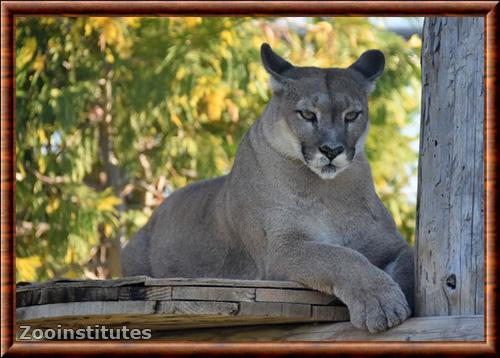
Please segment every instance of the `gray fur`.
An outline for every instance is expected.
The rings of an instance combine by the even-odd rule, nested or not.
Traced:
[[[392,218],[375,193],[370,167],[363,150],[368,124],[367,95],[383,70],[384,62],[380,50],[365,55],[348,69],[326,69],[293,66],[274,53],[265,43],[262,49],[263,64],[271,75],[273,96],[260,119],[256,121],[242,140],[231,172],[225,176],[192,184],[173,193],[156,210],[147,225],[134,236],[122,252],[122,268],[124,276],[145,274],[154,277],[207,277],[298,281],[312,288],[337,296],[348,306],[353,326],[374,332],[382,331],[399,324],[410,315],[413,302],[413,252],[399,234]],[[332,162],[318,151],[321,145],[346,148]],[[296,110],[313,111],[318,119],[314,124],[305,120]],[[344,117],[348,111],[362,111],[355,121],[346,124]]]

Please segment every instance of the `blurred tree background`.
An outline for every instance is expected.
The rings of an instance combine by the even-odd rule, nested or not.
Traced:
[[[410,144],[417,137],[403,133],[405,128],[414,124],[420,101],[420,40],[416,35],[407,40],[375,25],[366,18],[309,18],[304,21],[264,18],[105,18],[46,17],[42,18],[17,18],[16,37],[16,217],[17,223],[16,256],[17,280],[44,280],[57,277],[111,278],[119,276],[119,248],[148,218],[156,206],[175,189],[197,180],[222,175],[230,170],[241,137],[261,113],[270,95],[267,84],[268,76],[260,64],[259,48],[263,41],[270,43],[276,51],[297,65],[330,66],[349,66],[365,49],[378,48],[386,54],[386,70],[370,100],[371,127],[367,145],[367,154],[372,165],[376,188],[405,238],[412,243],[415,224],[415,201],[403,191],[416,172],[417,153]]]

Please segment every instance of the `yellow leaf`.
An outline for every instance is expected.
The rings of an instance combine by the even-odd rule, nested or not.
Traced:
[[[45,61],[45,56],[39,55],[37,55],[34,62],[32,66],[33,68],[36,72],[40,72],[44,69]]]
[[[325,32],[330,33],[333,29],[332,25],[328,22],[324,21],[321,21],[316,24],[316,25],[319,30],[319,32]]]
[[[205,101],[207,105],[207,115],[209,120],[216,121],[220,120],[221,115],[224,108],[225,97],[226,95],[227,89],[223,88],[218,88],[217,90],[205,96]]]
[[[171,119],[174,124],[179,128],[183,127],[182,126],[182,123],[179,117],[174,113],[172,114],[171,115]]]
[[[109,197],[105,197],[100,200],[96,208],[100,211],[112,211],[114,210],[114,206],[119,204],[121,203],[121,199],[114,196],[107,196]]]
[[[421,48],[422,44],[422,40],[421,39],[418,35],[415,34],[411,36],[407,43],[412,48]]]
[[[46,162],[44,156],[39,156],[38,161],[38,165],[40,173],[45,174],[46,170]]]
[[[104,227],[104,232],[106,237],[111,237],[112,233],[113,233],[113,229],[111,225],[109,224],[105,224]]]
[[[187,17],[185,20],[185,24],[189,29],[193,29],[194,28],[203,21],[201,17]]]
[[[74,261],[75,254],[75,250],[70,246],[69,246],[66,252],[64,259],[63,259],[65,264],[69,265],[70,264]]]
[[[48,142],[48,140],[45,132],[43,128],[39,128],[37,131],[38,137],[41,144],[44,144]]]
[[[60,89],[56,88],[52,88],[49,93],[51,97],[56,98],[60,97],[62,95],[62,91]]]
[[[126,17],[125,19],[125,23],[129,26],[133,28],[138,28],[140,25],[140,17]]]
[[[219,52],[222,58],[226,59],[227,60],[231,59],[232,57],[231,53],[228,49],[228,48],[224,46],[220,46],[219,48]]]
[[[93,28],[92,24],[90,22],[86,22],[88,23],[85,23],[84,30],[84,34],[85,36],[89,36],[92,32]]]
[[[258,91],[256,86],[255,83],[251,82],[248,86],[248,89],[251,94],[256,94],[257,92]]]
[[[262,39],[258,38],[260,37],[255,36],[253,37],[252,38],[250,42],[252,46],[252,47],[256,48],[260,48],[260,47],[262,43]]]
[[[115,61],[113,54],[112,55],[111,51],[107,50],[106,53],[105,58],[108,63],[114,63]]]
[[[198,146],[196,142],[191,138],[188,137],[184,139],[182,143],[187,152],[190,156],[195,157],[198,153]]]
[[[51,214],[56,210],[59,208],[60,204],[60,200],[56,198],[52,200],[51,200],[47,206],[46,209],[47,214]]]
[[[16,259],[16,270],[18,274],[18,277],[16,277],[16,281],[34,281],[37,279],[37,275],[36,270],[43,265],[39,256],[31,256],[22,258],[18,257]]]
[[[36,51],[37,47],[37,42],[36,38],[32,37],[31,37],[26,40],[26,41],[24,45],[21,49],[17,57],[16,58],[16,66],[18,69],[21,68],[29,62],[33,57]]]
[[[223,158],[219,157],[218,156],[215,160],[215,164],[216,168],[219,173],[224,173],[227,171],[228,167],[228,166],[226,162]]]
[[[223,41],[224,41],[229,45],[233,45],[234,41],[233,36],[230,31],[226,30],[223,30],[220,35]]]
[[[186,73],[186,71],[184,67],[182,67],[177,71],[175,76],[177,80],[182,80],[182,77],[183,79]]]
[[[206,98],[205,99],[207,103],[207,114],[209,119],[213,121],[219,120],[222,111],[220,107],[220,102],[218,98],[217,94],[213,94],[206,96]]]
[[[110,21],[111,22],[106,23],[106,24],[103,29],[102,34],[104,37],[107,43],[114,43],[118,37],[120,31],[116,24]]]

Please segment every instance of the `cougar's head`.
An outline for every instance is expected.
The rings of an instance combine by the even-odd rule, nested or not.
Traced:
[[[261,46],[261,56],[264,67],[271,76],[270,83],[273,94],[269,107],[270,118],[265,118],[273,132],[268,134],[268,138],[272,145],[286,156],[301,160],[314,172],[324,179],[332,179],[341,171],[349,166],[357,152],[363,151],[364,143],[368,128],[368,119],[367,96],[374,88],[375,82],[383,72],[385,61],[383,53],[377,50],[369,50],[362,54],[352,65],[345,69],[337,68],[298,67],[291,64],[275,53],[267,43]]]

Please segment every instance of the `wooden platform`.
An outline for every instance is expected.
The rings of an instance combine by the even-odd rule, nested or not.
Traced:
[[[17,325],[28,324],[35,328],[53,328],[60,324],[65,327],[83,327],[96,324],[111,326],[147,327],[157,331],[163,331],[195,328],[309,322],[334,322],[345,321],[349,319],[347,308],[336,298],[307,288],[297,283],[274,281],[258,281],[215,279],[157,279],[141,276],[115,280],[61,280],[44,283],[25,284],[19,283],[17,289]]]
[[[401,325],[383,333],[373,334],[355,329],[349,321],[348,309],[336,298],[307,288],[295,282],[212,279],[157,279],[141,276],[115,280],[61,280],[42,283],[19,283],[17,289],[17,325],[29,325],[33,328],[83,328],[96,325],[111,327],[148,328],[152,330],[152,338],[173,341],[354,341],[434,341],[438,340],[484,341],[484,316],[446,316],[410,318]]]

